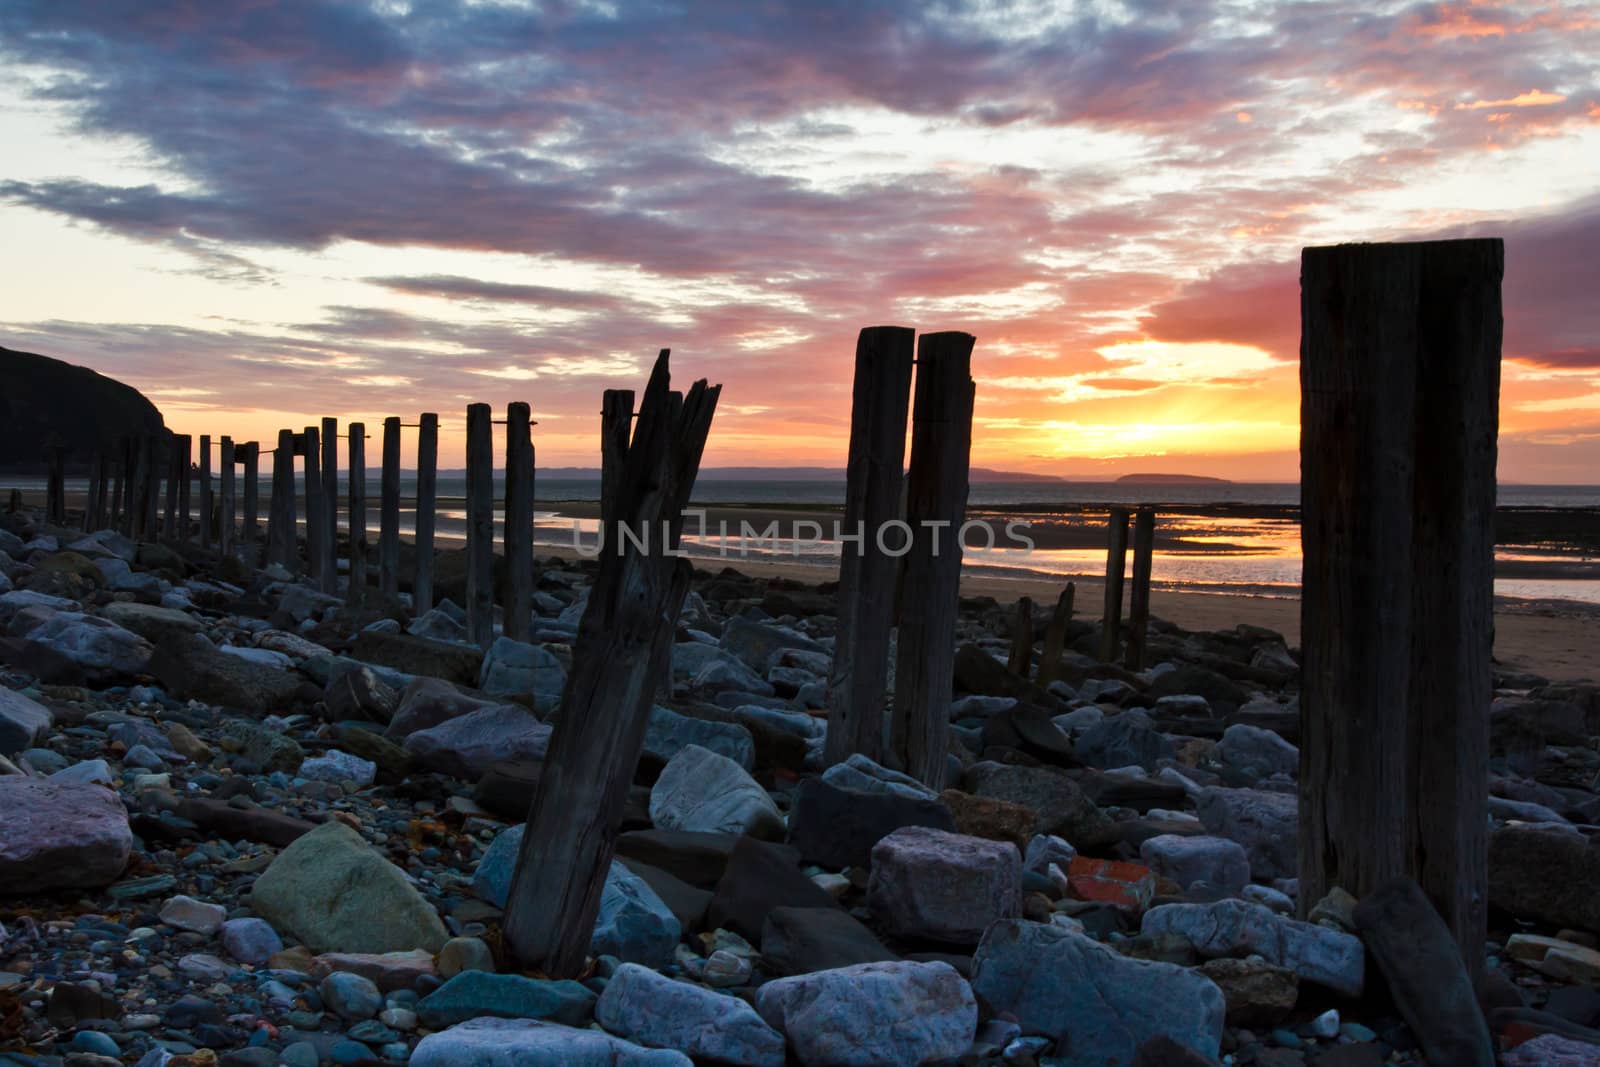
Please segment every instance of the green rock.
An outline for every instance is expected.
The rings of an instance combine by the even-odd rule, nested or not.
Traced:
[[[338,821],[331,821],[302,836],[284,849],[254,884],[250,898],[250,908],[280,931],[288,931],[315,952],[382,953],[421,949],[435,954],[449,937],[435,909],[411,886],[401,871],[368,846],[359,834]]]
[[[597,995],[585,986],[570,980],[551,981],[474,970],[461,972],[418,1003],[417,1014],[423,1025],[435,1030],[480,1017],[541,1019],[578,1027],[585,1026],[592,1018]]]
[[[294,739],[284,734],[241,719],[231,719],[222,728],[222,736],[236,743],[241,755],[267,772],[280,771],[291,774],[296,772],[305,758],[304,750]]]

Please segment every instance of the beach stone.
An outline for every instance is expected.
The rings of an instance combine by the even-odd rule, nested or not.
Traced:
[[[597,1021],[608,1031],[647,1046],[676,1049],[695,1058],[750,1067],[783,1067],[786,1061],[784,1036],[766,1023],[749,1004],[739,999],[684,982],[675,981],[637,964],[625,963],[614,972],[594,1008]]]
[[[492,950],[482,939],[475,937],[453,937],[441,948],[436,959],[436,967],[440,976],[447,979],[469,970],[495,972],[496,968]]]
[[[1021,914],[1021,855],[1014,845],[923,827],[906,827],[886,836],[872,849],[868,905],[873,914],[893,935],[958,943],[975,943],[989,923]]]
[[[757,1009],[768,1024],[785,1035],[798,1061],[804,1065],[847,1065],[851,1067],[902,1067],[955,1059],[967,1051],[976,1032],[978,1009],[973,990],[954,968],[943,962],[888,961],[869,963],[774,980],[762,985],[757,994]]]
[[[997,922],[986,931],[972,962],[972,987],[991,1011],[1010,1013],[1027,1034],[1048,1037],[1057,1043],[1057,1054],[1075,1063],[1131,1063],[1142,1044],[1160,1035],[1213,1060],[1219,1055],[1225,1012],[1223,993],[1205,976],[1173,964],[1127,958],[1084,935],[1062,927],[1013,919]]]
[[[755,767],[755,745],[750,731],[737,723],[700,719],[680,714],[660,705],[652,707],[643,747],[643,752],[665,764],[691,743],[733,760],[747,771]]]
[[[1299,980],[1294,971],[1271,963],[1258,957],[1240,958],[1223,957],[1206,961],[1197,969],[1221,989],[1226,1003],[1226,1021],[1229,1026],[1256,1028],[1272,1027],[1283,1021],[1293,1010],[1298,999]]]
[[[1108,717],[1086,729],[1077,740],[1074,753],[1081,762],[1091,767],[1105,769],[1137,765],[1148,771],[1154,771],[1159,760],[1172,758],[1176,755],[1171,742],[1140,716],[1126,713]]]
[[[106,679],[141,673],[150,665],[154,651],[150,642],[106,619],[73,611],[58,611],[27,634],[28,639],[67,658],[96,677]]]
[[[99,785],[79,784],[10,775],[0,777],[0,894],[33,894],[60,889],[85,889],[109,884],[121,874],[128,861],[133,841],[126,810],[116,794]]]
[[[940,795],[940,800],[949,809],[955,820],[954,830],[964,835],[1011,843],[1020,850],[1025,849],[1033,836],[1038,817],[1032,809],[993,797],[983,797],[953,789],[946,789]]]
[[[799,870],[799,853],[790,847],[747,837],[739,837],[728,856],[726,866],[707,912],[707,922],[713,928],[726,928],[759,943],[769,914],[778,907],[837,908],[834,898]]]
[[[1557,1034],[1541,1034],[1502,1054],[1499,1061],[1502,1067],[1597,1067],[1600,1063],[1600,1045]]]
[[[448,682],[433,677],[421,677],[409,682],[401,693],[399,704],[385,732],[386,737],[398,741],[419,730],[425,730],[479,709],[493,706],[492,702],[470,696]]]
[[[293,668],[293,660],[288,655],[266,648],[229,644],[216,645],[215,651],[221,655],[233,657],[253,664],[287,672]]]
[[[1077,899],[1108,904],[1126,912],[1138,914],[1151,904],[1156,888],[1156,878],[1148,867],[1128,862],[1097,859],[1079,855],[1070,860],[1067,870],[1069,895]]]
[[[55,724],[53,714],[44,706],[16,691],[0,685],[0,755],[13,756],[42,742]]]
[[[704,696],[711,696],[726,692],[771,697],[777,692],[771,684],[740,661],[730,656],[722,656],[709,661],[694,674],[689,683],[691,690]]]
[[[529,700],[537,713],[548,715],[557,709],[566,679],[566,672],[560,659],[541,645],[527,644],[502,635],[493,642],[484,657],[477,687],[489,697]]]
[[[592,1017],[597,995],[581,983],[569,980],[551,981],[510,974],[499,974],[471,969],[460,973],[420,1000],[415,1009],[423,1026],[436,1030],[481,1017],[547,1020],[573,1026],[585,1026]]]
[[[378,768],[375,763],[343,751],[330,750],[322,755],[304,760],[298,769],[299,776],[310,780],[334,783],[352,782],[359,788],[370,786],[375,780]]]
[[[50,774],[48,780],[63,785],[79,785],[96,784],[111,787],[115,785],[115,777],[108,763],[103,758],[76,762]]]
[[[415,731],[405,736],[404,747],[426,767],[468,781],[477,781],[496,761],[544,758],[553,727],[538,719],[533,712],[517,704],[501,704],[478,709],[429,728]]]
[[[380,953],[418,949],[436,952],[448,938],[435,909],[425,901],[400,870],[369,847],[357,833],[338,821],[330,821],[303,835],[283,850],[253,884],[249,906],[278,930],[287,930],[316,952]]]
[[[826,647],[799,632],[782,626],[759,622],[740,615],[733,615],[727,621],[719,640],[720,647],[735,656],[756,673],[764,675],[775,666],[786,651],[793,650],[823,656],[827,655]]]
[[[184,611],[157,605],[126,601],[115,601],[100,608],[103,617],[155,644],[175,635],[200,633],[204,626],[199,618]]]
[[[618,856],[619,860],[644,881],[670,910],[685,933],[701,929],[713,895],[710,891],[693,887],[670,873],[637,860]]]
[[[1251,881],[1248,856],[1243,846],[1231,840],[1220,837],[1164,834],[1146,839],[1140,846],[1140,858],[1157,874],[1170,879],[1186,890],[1201,883],[1224,894],[1236,894]]]
[[[409,1059],[409,1067],[694,1067],[690,1058],[674,1050],[649,1050],[593,1029],[579,1029],[531,1019],[476,1018],[423,1038]]]
[[[341,751],[375,765],[377,776],[398,779],[410,773],[415,767],[416,760],[402,746],[358,722],[342,722],[333,728]],[[526,815],[525,807],[518,815]]]
[[[428,676],[468,686],[476,686],[480,678],[485,653],[475,646],[399,633],[363,630],[357,635],[349,655],[360,661],[417,676]]]
[[[760,939],[763,966],[772,973],[782,976],[834,969],[864,963],[894,960],[899,958],[883,945],[871,929],[840,908],[782,907],[773,908],[766,918]]]
[[[640,861],[665,871],[693,887],[713,890],[725,874],[731,853],[739,839],[738,835],[649,829],[622,833],[617,840],[617,856]]]
[[[223,724],[221,731],[225,747],[234,747],[247,759],[267,772],[280,771],[291,774],[297,772],[305,758],[304,751],[296,741],[281,731],[272,729],[241,719],[232,719]]]
[[[891,793],[913,799],[937,800],[937,792],[911,776],[882,766],[864,755],[855,752],[843,762],[829,767],[822,775],[822,780],[838,788],[867,793]]]
[[[1600,883],[1600,849],[1580,832],[1548,826],[1503,826],[1492,831],[1489,838],[1488,887],[1491,904],[1515,916],[1600,933],[1600,896],[1592,888]]]
[[[173,696],[263,714],[294,706],[303,683],[297,673],[223,653],[203,636],[196,634],[174,634],[163,640],[149,661],[149,670]]]
[[[320,619],[330,612],[337,611],[344,603],[336,596],[322,592],[309,585],[297,583],[282,588],[276,610],[297,624],[314,618]]]
[[[1359,997],[1363,988],[1365,953],[1360,938],[1334,929],[1277,915],[1262,905],[1231,899],[1207,904],[1195,903],[1166,904],[1153,908],[1142,918],[1141,933],[1151,937],[1174,934],[1185,938],[1204,959],[1255,953],[1270,962],[1293,970],[1301,980],[1319,984],[1345,996]]]
[[[697,745],[687,745],[669,761],[650,792],[649,812],[652,823],[662,829],[742,834],[764,837],[780,837],[784,828],[783,817],[764,789],[736,762]]]
[[[1292,778],[1297,776],[1299,765],[1299,749],[1272,731],[1244,723],[1237,723],[1227,727],[1215,750],[1222,765],[1251,780],[1264,778],[1279,774]]]
[[[1032,809],[1038,816],[1035,833],[1060,836],[1077,848],[1091,847],[1115,837],[1116,831],[1110,821],[1084,793],[1076,781],[1055,769],[980,761],[968,767],[963,776],[963,790],[974,795],[992,797]]]
[[[227,916],[227,909],[221,905],[194,899],[186,895],[179,895],[171,898],[164,903],[158,914],[162,923],[177,929],[206,935],[210,935],[220,930]]]
[[[370,667],[362,665],[353,669],[343,671],[331,679],[324,688],[324,700],[329,721],[361,720],[387,724],[394,718],[400,703],[400,694],[380,679]]]
[[[610,955],[626,961],[662,967],[671,961],[682,932],[676,916],[642,878],[630,871],[625,864],[614,861],[609,868],[591,941],[591,951],[597,955]]]
[[[473,890],[479,898],[489,902],[500,908],[504,908],[508,899],[515,867],[525,828],[522,823],[498,832],[479,861],[473,875]]]
[[[1177,662],[1151,679],[1146,695],[1154,700],[1166,696],[1197,695],[1205,698],[1218,717],[1228,715],[1250,701],[1251,695],[1244,687],[1221,673],[1193,663]]]
[[[258,966],[265,963],[275,954],[283,950],[283,943],[268,921],[255,917],[242,917],[225,921],[221,928],[221,939],[224,947],[232,957],[240,962]]]
[[[905,826],[922,826],[949,831],[957,829],[949,807],[939,801],[887,792],[865,793],[838,788],[817,777],[803,780],[795,791],[788,822],[787,843],[799,850],[803,861],[831,869],[870,866],[873,847],[887,835]]]
[[[326,1007],[346,1020],[360,1020],[373,1018],[383,1008],[383,996],[376,984],[371,980],[361,975],[348,972],[334,972],[321,980],[318,991]]]
[[[359,975],[370,980],[384,993],[415,988],[420,980],[436,977],[433,952],[419,949],[415,950],[383,953],[355,953],[333,952],[318,955],[310,960],[309,971],[313,978],[320,979],[334,973],[345,972]],[[283,954],[269,962],[275,967],[279,967]],[[304,950],[290,950],[298,957]]]
[[[1202,791],[1197,803],[1198,815],[1207,833],[1233,840],[1245,848],[1252,876],[1259,879],[1292,878],[1297,876],[1298,835],[1299,831],[1297,799],[1293,794],[1250,789],[1211,787]]]

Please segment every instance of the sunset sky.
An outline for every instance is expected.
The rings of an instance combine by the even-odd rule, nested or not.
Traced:
[[[1298,476],[1298,254],[1305,244],[1498,234],[1508,242],[1500,474],[1508,482],[1600,482],[1600,3],[1132,2],[605,2],[8,0],[0,6],[0,248],[0,344],[85,364],[143,389],[178,431],[271,440],[280,426],[441,411],[443,465],[459,465],[464,405],[526,399],[535,411],[539,465],[597,465],[600,390],[641,385],[657,348],[673,348],[675,376],[724,382],[707,465],[843,464],[855,331],[882,322],[976,334],[974,464],[1080,477],[1160,470],[1282,481]]]

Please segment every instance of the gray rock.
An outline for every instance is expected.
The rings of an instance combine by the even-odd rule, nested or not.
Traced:
[[[1298,775],[1299,749],[1273,731],[1244,723],[1236,723],[1226,729],[1216,748],[1216,754],[1223,765],[1251,779],[1259,779],[1278,774],[1294,777]]]
[[[63,655],[94,675],[104,678],[142,673],[149,664],[154,650],[149,641],[105,619],[71,611],[59,611],[27,634],[28,638]]]
[[[267,921],[254,917],[244,917],[225,921],[221,929],[221,937],[224,947],[233,958],[243,963],[258,965],[266,963],[271,956],[283,949],[282,941]]]
[[[186,895],[179,895],[166,900],[158,914],[161,922],[177,929],[205,935],[210,935],[220,930],[227,916],[227,909],[221,905],[195,899]]]
[[[560,660],[543,646],[524,643],[503,636],[496,639],[484,657],[478,687],[490,697],[511,698],[530,698],[536,711],[546,715],[557,709],[566,678],[566,672]]]
[[[1109,820],[1084,793],[1076,781],[1054,769],[980,761],[967,768],[963,777],[964,791],[1027,806],[1037,813],[1036,833],[1060,836],[1079,849],[1089,847],[1117,834]]]
[[[153,605],[134,602],[114,602],[104,606],[101,611],[103,617],[155,644],[174,634],[199,633],[204,628],[200,619],[183,611]]]
[[[1147,935],[1177,934],[1186,938],[1204,958],[1257,954],[1269,962],[1293,970],[1301,980],[1317,983],[1346,996],[1359,997],[1363,987],[1365,957],[1361,939],[1334,929],[1281,916],[1262,905],[1236,900],[1223,900],[1208,904],[1172,904],[1155,907],[1144,915],[1140,931]]]
[[[738,615],[729,618],[720,639],[720,647],[737,658],[755,674],[764,676],[773,668],[786,650],[796,650],[810,653],[826,655],[827,649],[817,642],[793,630],[773,624],[764,624]]]
[[[930,828],[912,826],[899,829],[880,840],[873,848],[868,894],[868,907],[888,931],[899,936],[968,944],[975,943],[989,923],[1021,914],[1021,857],[1014,845]]]
[[[115,785],[115,776],[107,762],[102,759],[92,759],[75,763],[49,775],[49,781],[63,785],[80,785],[97,784],[109,787]]]
[[[1162,1035],[1211,1059],[1218,1057],[1226,1007],[1221,989],[1204,976],[1177,965],[1124,957],[1088,937],[1060,926],[1009,919],[993,925],[985,934],[973,959],[973,988],[993,1013],[1010,1013],[1027,1034],[1044,1036],[1058,1042],[1057,1055],[1069,1055],[1068,1063],[1128,1064],[1145,1042]]]
[[[694,1067],[689,1057],[672,1050],[649,1050],[595,1030],[573,1028],[529,1019],[476,1018],[421,1040],[408,1062],[409,1067]]]
[[[644,742],[644,753],[663,762],[669,761],[687,745],[694,744],[731,759],[746,770],[753,769],[755,761],[755,747],[750,731],[739,724],[689,717],[660,706],[653,706]]]
[[[48,734],[54,723],[53,715],[47,708],[18,692],[0,685],[0,755],[12,756],[41,742]]]
[[[612,975],[594,1010],[598,1022],[611,1032],[647,1046],[676,1049],[695,1058],[750,1067],[783,1067],[785,1060],[785,1038],[770,1026],[744,1001],[691,984],[672,980],[644,967],[626,962]]]
[[[653,824],[660,829],[746,834],[762,837],[780,836],[784,826],[782,817],[769,795],[738,763],[692,743],[684,747],[667,764],[650,793],[649,813]]]
[[[164,639],[150,661],[149,669],[174,696],[261,713],[280,711],[294,704],[303,681],[298,674],[222,652],[203,636],[192,634],[177,634]]]
[[[303,778],[337,784],[349,781],[362,788],[372,784],[377,775],[377,765],[370,761],[339,750],[330,750],[322,755],[303,760],[297,772]]]
[[[592,1015],[596,998],[594,993],[582,984],[569,980],[551,981],[510,974],[499,974],[478,970],[460,972],[420,1001],[416,1009],[419,1020],[428,1028],[437,1029],[483,1017],[549,1020],[575,1026],[585,1025]]]
[[[771,696],[775,694],[774,687],[740,661],[731,657],[720,657],[709,662],[693,675],[689,685],[695,692],[708,696],[724,692],[746,693],[758,696]]]
[[[34,894],[51,890],[98,887],[114,881],[126,866],[133,843],[125,807],[115,793],[99,785],[75,784],[12,775],[0,777],[0,894]]]
[[[1197,806],[1200,819],[1208,833],[1238,842],[1246,849],[1252,874],[1257,879],[1297,877],[1298,814],[1296,797],[1292,794],[1255,790],[1212,787],[1202,791]]]
[[[226,721],[222,729],[222,736],[236,746],[244,757],[268,772],[276,771],[295,774],[304,760],[304,753],[297,741],[282,732],[240,719]]]
[[[740,721],[772,727],[810,739],[825,737],[826,720],[801,712],[766,707],[759,705],[742,705],[731,710],[734,717]]]
[[[1143,862],[1158,874],[1169,878],[1187,890],[1199,882],[1225,894],[1236,894],[1250,882],[1250,867],[1245,849],[1236,842],[1220,837],[1165,834],[1146,839],[1140,846],[1140,856]]]
[[[761,986],[757,994],[757,1010],[770,1025],[785,1034],[799,1062],[804,1065],[849,1065],[853,1067],[906,1067],[958,1058],[969,1049],[976,1031],[978,1012],[973,990],[954,968],[943,962],[892,961],[868,963],[770,981]]]
[[[870,793],[893,793],[913,799],[937,800],[939,794],[914,777],[885,767],[859,753],[854,753],[843,762],[829,767],[822,775],[823,780],[838,788]]]
[[[287,615],[297,624],[313,618],[320,619],[339,609],[343,603],[338,597],[324,593],[302,583],[289,586],[283,590],[278,603],[278,610]]]
[[[322,980],[318,991],[327,1008],[346,1020],[372,1019],[382,1008],[384,1003],[383,996],[376,984],[366,977],[353,973],[336,971]]]
[[[1076,742],[1075,751],[1078,759],[1089,766],[1104,769],[1136,765],[1153,772],[1158,761],[1176,755],[1171,742],[1139,715],[1128,713],[1106,718],[1084,730]]]
[[[418,730],[405,736],[404,747],[429,768],[474,782],[496,761],[522,759],[543,760],[553,727],[538,719],[533,712],[518,704],[502,704],[479,709],[424,730]]]
[[[399,740],[416,731],[428,729],[480,709],[493,706],[491,702],[467,695],[450,683],[439,678],[423,677],[414,680],[406,685],[401,695],[399,705],[385,732],[390,739]]]

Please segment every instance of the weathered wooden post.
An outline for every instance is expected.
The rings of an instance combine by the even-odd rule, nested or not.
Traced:
[[[1155,515],[1153,509],[1141,508],[1135,513],[1133,532],[1133,568],[1128,635],[1126,642],[1124,666],[1131,671],[1143,670],[1148,633],[1155,524]]]
[[[531,435],[529,404],[522,402],[512,402],[507,406],[503,544],[506,562],[506,583],[503,630],[506,636],[521,641],[529,641],[532,631],[533,558],[532,543],[534,456]]]
[[[615,511],[615,500],[631,435],[635,395],[632,390],[609,389],[603,392],[601,442],[601,457],[602,461],[600,522],[598,535],[601,547],[614,551],[616,532],[608,528]]]
[[[300,439],[304,458],[304,474],[306,509],[306,531],[308,572],[317,582],[319,589],[326,589],[328,584],[323,568],[324,562],[323,540],[326,535],[323,511],[325,500],[322,491],[322,480],[320,470],[322,448],[318,426],[305,426]]]
[[[1453,241],[1307,248],[1302,258],[1301,424],[1303,581],[1300,776],[1299,901],[1303,912],[1335,885],[1361,898],[1395,875],[1414,878],[1448,924],[1474,981],[1483,977],[1486,916],[1488,714],[1492,691],[1493,540],[1504,251],[1498,238]]]
[[[366,470],[364,452],[365,428],[363,423],[351,423],[348,427],[348,483],[347,492],[348,534],[350,557],[350,573],[347,599],[353,603],[360,603],[365,598],[367,589],[367,548]]]
[[[176,536],[179,541],[186,542],[190,539],[190,522],[192,498],[192,454],[193,438],[188,433],[174,437],[177,455],[174,465],[174,472],[178,479],[178,502]]]
[[[1121,645],[1120,634],[1128,536],[1129,510],[1123,507],[1111,507],[1108,518],[1108,543],[1100,660],[1107,662],[1115,660]]]
[[[486,648],[493,642],[493,567],[494,559],[492,419],[489,404],[470,404],[467,410],[466,473],[466,593],[467,639]]]
[[[161,536],[169,541],[178,539],[178,528],[179,485],[182,479],[181,464],[184,458],[180,453],[180,435],[170,434],[167,439],[165,493],[165,501],[161,525]]]
[[[413,580],[413,607],[415,614],[421,615],[433,607],[434,548],[436,515],[438,417],[437,413],[425,413],[420,416],[417,449],[417,479],[415,529],[416,564]]]
[[[399,585],[400,450],[401,446],[401,421],[399,417],[385,417],[383,429],[380,498],[379,590],[386,603],[398,597]]]
[[[295,450],[294,432],[288,429],[280,429],[274,459],[269,507],[268,548],[268,562],[280,564],[292,574],[298,571],[297,522],[297,506],[294,464]]]
[[[320,542],[320,555],[321,591],[330,594],[337,592],[338,466],[338,427],[336,418],[324,417],[321,421],[320,444],[321,448],[320,485],[317,489],[322,495],[321,521],[323,532]]]
[[[132,513],[133,479],[136,463],[135,442],[131,435],[123,435],[119,441],[120,460],[116,468],[116,479],[113,498],[113,528],[125,536],[132,536]]]
[[[46,510],[47,520],[54,525],[65,525],[66,517],[64,475],[66,447],[53,440],[47,447],[48,467],[46,502]]]
[[[211,480],[211,435],[199,435],[198,474],[200,488],[199,497],[199,540],[202,548],[210,549],[214,517],[213,499]]]
[[[1008,659],[1008,670],[1027,678],[1031,666],[1034,638],[1034,627],[1033,618],[1034,604],[1030,597],[1024,596],[1018,599],[1015,609],[1015,616],[1012,633],[1012,645]]]
[[[1076,587],[1074,582],[1068,582],[1058,598],[1046,631],[1042,654],[1036,680],[1039,686],[1046,688],[1060,676],[1067,627],[1073,615]]]
[[[885,740],[884,702],[887,683],[890,631],[893,626],[897,577],[904,536],[887,525],[899,519],[915,331],[908,327],[880,326],[861,329],[856,348],[843,530],[859,539],[841,545],[835,652],[829,676],[829,716],[825,745],[825,762],[838,764],[856,752],[881,762]]]
[[[676,544],[720,390],[697,381],[672,416],[667,352],[662,351],[646,389],[616,497],[615,521],[650,539],[648,552],[631,539],[619,539],[621,553],[605,552],[573,648],[573,661],[529,815],[505,913],[504,937],[517,958],[553,977],[573,977],[583,968],[624,807],[659,682],[667,668],[675,627],[692,569],[687,559],[666,554],[660,540],[664,523]]]
[[[896,689],[890,723],[889,760],[937,791],[942,788],[946,771],[955,638],[962,553],[961,534],[967,499],[974,389],[969,367],[974,336],[954,331],[924,334],[919,338],[910,460],[907,479],[906,518],[915,536],[904,564],[896,670]]]
[[[101,513],[103,506],[102,492],[105,473],[105,461],[103,452],[96,448],[89,458],[88,480],[87,493],[81,519],[81,527],[85,534],[99,529],[102,520]]]
[[[241,455],[244,468],[242,480],[243,496],[243,507],[241,541],[247,545],[254,545],[259,539],[260,494],[259,489],[259,466],[260,442],[247,442],[236,446],[236,453]]]
[[[158,447],[156,435],[145,435],[141,444],[138,507],[136,527],[137,535],[141,540],[152,540],[158,537],[158,500],[160,484],[160,475],[157,467]]]
[[[235,534],[235,472],[237,457],[235,446],[232,437],[225,435],[221,437],[219,460],[220,492],[219,551],[224,557],[233,553]]]

